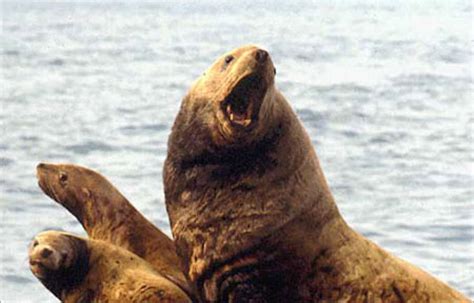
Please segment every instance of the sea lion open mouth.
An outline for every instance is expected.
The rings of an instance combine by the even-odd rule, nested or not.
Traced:
[[[262,97],[262,78],[255,74],[251,74],[241,79],[222,103],[223,110],[230,122],[234,125],[246,127],[250,125],[255,120]]]

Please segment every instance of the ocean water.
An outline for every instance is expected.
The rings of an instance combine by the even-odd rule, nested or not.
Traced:
[[[43,194],[36,183],[35,167],[40,161],[78,163],[102,172],[150,219],[169,234],[161,177],[167,139],[181,100],[190,85],[218,55],[242,44],[256,43],[269,50],[277,69],[276,83],[298,113],[311,137],[341,211],[351,226],[388,250],[417,265],[474,298],[474,260],[473,91],[472,66],[473,48],[472,5],[470,1],[274,1],[270,3],[208,1],[156,3],[27,2],[1,3],[1,59],[0,220],[0,302],[58,302],[35,278],[28,269],[27,244],[36,233],[49,229],[61,229],[84,235],[83,230],[70,214]]]

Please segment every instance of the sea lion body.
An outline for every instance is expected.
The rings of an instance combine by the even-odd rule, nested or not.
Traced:
[[[90,238],[107,241],[130,251],[149,262],[159,273],[167,277],[186,291],[190,293],[190,288],[182,270],[181,261],[177,256],[175,246],[172,240],[148,220],[103,176],[94,170],[71,164],[64,164],[40,163],[37,167],[38,184],[47,195],[70,211],[83,226]]]
[[[193,85],[183,101],[168,142],[168,153],[164,169],[164,180],[166,204],[178,252],[185,263],[185,269],[202,302],[430,302],[468,302],[464,296],[421,270],[393,256],[352,230],[341,217],[328,186],[309,137],[285,98],[274,86],[275,69],[268,54],[254,46],[244,46],[219,58]]]
[[[34,275],[59,299],[63,302],[191,302],[188,297],[180,288],[158,273],[145,261],[131,252],[104,241],[96,240],[88,240],[65,232],[47,231],[37,235],[30,245],[29,251],[30,267]]]

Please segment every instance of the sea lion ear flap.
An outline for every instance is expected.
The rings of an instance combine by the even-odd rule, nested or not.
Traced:
[[[81,187],[81,196],[82,196],[84,200],[88,200],[92,198],[92,194],[91,193],[87,188],[83,187],[82,189]]]

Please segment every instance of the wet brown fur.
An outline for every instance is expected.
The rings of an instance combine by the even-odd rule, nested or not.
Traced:
[[[244,46],[222,56],[194,83],[183,101],[168,142],[168,154],[164,169],[164,178],[166,205],[179,255],[185,263],[185,269],[202,302],[469,302],[463,295],[421,270],[390,254],[351,229],[342,218],[336,206],[309,138],[289,104],[273,84],[274,68],[270,58],[262,65],[255,62],[257,47]],[[264,93],[251,126],[246,128],[234,127],[225,118],[220,105],[232,91],[238,80],[251,72],[260,74],[260,87]],[[229,54],[235,57],[231,65],[225,65],[225,59]]]
[[[191,294],[190,288],[182,270],[181,262],[177,255],[173,241],[141,214],[104,176],[90,169],[72,164],[52,164],[40,163],[37,168],[38,183],[45,193],[72,213],[83,226],[90,238],[104,240],[129,250],[146,260],[159,272],[167,277]],[[64,182],[60,178],[68,178]]]
[[[182,302],[191,302],[188,297],[180,288],[158,273],[144,260],[129,251],[104,241],[96,240],[89,240],[64,232],[48,231],[37,234],[30,247],[29,254],[33,272],[50,291],[63,302]],[[41,265],[56,254],[59,256],[52,267]],[[45,247],[49,250],[50,254],[44,254]]]

